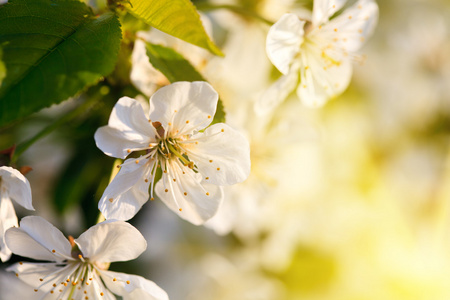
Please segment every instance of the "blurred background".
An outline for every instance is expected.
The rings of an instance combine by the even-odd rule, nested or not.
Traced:
[[[252,173],[246,182],[226,188],[226,199],[218,215],[201,228],[182,220],[158,201],[149,202],[130,222],[139,229],[148,241],[148,250],[135,261],[111,264],[111,269],[139,274],[153,281],[166,290],[171,300],[348,300],[397,299],[450,300],[450,2],[446,0],[378,0],[380,15],[377,28],[360,52],[367,57],[363,63],[355,62],[352,83],[343,94],[317,109],[306,108],[293,95],[270,115],[260,116],[253,113],[253,105],[261,94],[279,75],[265,55],[265,38],[271,22],[275,22],[285,11],[308,15],[313,1],[275,0],[251,0],[219,1],[193,1],[202,13],[204,25],[225,54],[225,58],[213,57],[203,51],[148,28],[129,16],[122,16],[124,37],[119,62],[113,74],[78,97],[40,112],[23,122],[0,130],[0,150],[21,143],[82,105],[81,112],[35,143],[19,157],[17,167],[29,165],[34,169],[27,176],[32,188],[35,213],[46,218],[68,235],[76,236],[95,223],[98,217],[97,202],[109,181],[114,158],[106,157],[95,145],[93,134],[97,128],[106,124],[112,108],[118,98],[125,95],[145,100],[159,87],[169,82],[152,68],[134,40],[138,28],[143,39],[175,49],[185,56],[219,92],[227,113],[227,123],[245,134],[251,143]],[[0,289],[10,288],[13,279],[1,272]],[[16,207],[20,217],[29,213]],[[18,299],[5,294],[3,299]],[[14,256],[10,264],[20,259]]]

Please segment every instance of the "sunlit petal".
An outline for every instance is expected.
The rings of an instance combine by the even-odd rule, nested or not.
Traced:
[[[105,221],[90,228],[82,234],[79,238],[75,240],[83,254],[83,256],[99,263],[121,261],[126,261],[137,258],[146,248],[147,244],[143,236],[136,228],[125,222],[121,221]]]

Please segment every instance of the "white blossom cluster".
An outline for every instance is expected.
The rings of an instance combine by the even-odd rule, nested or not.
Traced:
[[[126,300],[140,299],[159,300],[169,299],[168,294],[153,282],[142,277],[108,270],[111,263],[136,259],[147,249],[147,241],[143,234],[127,222],[141,210],[148,200],[160,200],[176,215],[194,225],[204,225],[220,235],[232,233],[249,248],[266,232],[269,238],[260,253],[263,266],[271,270],[283,269],[290,259],[272,261],[272,253],[277,251],[278,257],[289,257],[298,239],[305,237],[306,233],[284,230],[289,227],[299,228],[297,217],[300,211],[290,209],[298,194],[310,199],[320,186],[318,170],[322,168],[316,142],[321,136],[307,107],[320,107],[346,90],[352,78],[352,64],[364,60],[358,51],[373,33],[378,19],[378,6],[374,0],[314,0],[312,12],[295,8],[294,1],[268,1],[262,9],[269,19],[276,21],[272,26],[261,27],[226,12],[219,12],[203,18],[206,29],[212,35],[216,25],[227,27],[228,37],[223,45],[224,57],[213,57],[204,51],[168,36],[154,29],[138,33],[132,56],[131,81],[141,93],[141,98],[121,97],[110,114],[108,124],[97,129],[94,138],[97,146],[105,155],[122,160],[117,173],[103,192],[97,207],[105,220],[89,228],[77,238],[65,237],[61,231],[40,216],[27,216],[18,221],[11,199],[28,210],[33,210],[30,183],[18,170],[6,166],[0,167],[0,260],[6,263],[13,254],[27,258],[6,268],[29,286],[37,299],[114,299],[119,296]],[[276,299],[283,294],[283,285],[254,271],[259,263],[246,256],[244,261],[231,262],[219,255],[211,254],[205,256],[196,268],[218,282],[224,278],[236,283],[238,287],[228,299]],[[179,50],[208,81],[178,82],[170,84],[162,74],[150,65],[143,41],[158,42]],[[225,107],[228,124],[213,122],[219,102],[219,95]],[[217,291],[212,289],[191,294],[186,299],[217,299]],[[239,298],[247,289],[247,284],[261,291],[246,298]],[[308,201],[301,201],[304,211],[308,211]],[[217,266],[211,270],[206,265]]]

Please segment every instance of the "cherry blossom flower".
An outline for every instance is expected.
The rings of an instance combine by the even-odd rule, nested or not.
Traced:
[[[266,49],[269,58],[275,66],[283,75],[270,87],[266,91],[255,106],[256,110],[262,113],[275,107],[295,89],[299,77],[301,81],[296,90],[297,95],[305,105],[312,106],[322,105],[329,99],[342,93],[348,87],[352,73],[351,60],[362,60],[355,53],[364,43],[374,30],[378,17],[378,6],[374,0],[359,0],[353,5],[335,17],[333,16],[343,7],[347,0],[316,0],[314,4],[311,21],[300,20],[297,15],[290,13],[284,15],[269,30],[266,42]]]
[[[105,221],[90,228],[77,239],[70,238],[66,239],[59,230],[43,218],[36,216],[23,217],[20,223],[20,228],[10,228],[6,233],[6,242],[14,254],[42,261],[50,261],[40,263],[20,262],[11,266],[6,270],[15,272],[16,276],[29,285],[37,292],[45,293],[41,299],[115,299],[114,293],[126,299],[168,300],[167,294],[154,283],[139,276],[115,272],[107,270],[111,262],[132,260],[136,258],[146,249],[147,243],[139,231],[129,224],[122,221]]]
[[[19,204],[29,210],[34,210],[32,203],[31,189],[28,180],[17,170],[6,166],[0,167],[0,259],[4,262],[10,259],[11,253],[4,240],[4,234],[6,230],[14,226],[18,226],[18,221],[11,198],[13,199]]]
[[[137,158],[128,158],[121,166],[121,170],[106,189],[99,203],[99,208],[106,219],[128,220],[133,217],[149,197],[148,190],[150,186],[152,200],[154,199],[153,190],[164,203],[184,219],[196,225],[202,224],[216,213],[223,198],[222,186],[229,185],[244,181],[248,177],[250,170],[249,142],[240,133],[223,123],[219,123],[206,127],[211,123],[216,110],[218,95],[207,82],[176,82],[157,91],[150,99],[150,110],[148,119],[141,106],[136,100],[126,97],[119,99],[112,112],[107,126],[99,128],[95,135],[96,144],[107,155],[119,158],[126,158],[131,152],[146,151]],[[162,179],[155,184],[158,167],[162,168]]]

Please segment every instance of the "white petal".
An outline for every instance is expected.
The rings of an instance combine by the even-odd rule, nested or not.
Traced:
[[[150,119],[161,123],[165,130],[175,133],[175,131],[190,133],[195,130],[203,129],[210,124],[215,114],[218,100],[218,94],[209,83],[199,81],[197,82],[177,82],[159,89],[150,99]]]
[[[136,39],[131,57],[132,63],[132,67],[130,75],[130,78],[133,84],[143,93],[149,98],[156,90],[158,86],[158,83],[162,84],[168,82],[164,75],[153,67],[150,63],[149,58],[146,53],[146,49],[145,42],[139,39]],[[140,32],[136,33],[139,35]]]
[[[209,177],[208,183],[220,185],[231,185],[245,180],[248,176],[250,172],[250,148],[248,140],[240,133],[222,122],[211,126],[203,132],[192,136],[192,140],[197,140],[199,144],[191,143],[185,146],[188,156],[195,164],[198,168],[203,178]]]
[[[11,250],[7,246],[5,242],[5,234],[6,230],[12,227],[18,227],[18,221],[13,205],[11,201],[4,193],[0,193],[1,198],[0,199],[0,258],[2,262],[8,261],[11,255]]]
[[[331,16],[332,16],[345,4],[346,0],[315,0],[313,9],[312,22],[315,28],[316,27],[322,24],[327,22]]]
[[[5,236],[6,244],[14,254],[39,260],[58,261],[69,259],[71,259],[71,246],[69,242],[57,228],[41,217],[35,216],[28,216],[21,219],[19,228],[11,228],[7,230]]]
[[[267,55],[276,68],[282,73],[286,75],[289,71],[291,65],[295,57],[299,52],[304,39],[304,28],[305,22],[300,20],[295,14],[285,14],[271,27],[267,35],[266,46]]]
[[[324,26],[323,26],[321,34],[327,34],[331,37],[330,40],[335,38],[338,40],[333,44],[349,52],[356,52],[373,32],[376,26],[378,19],[378,5],[372,0],[360,0],[337,17]]]
[[[147,147],[149,143],[155,141],[156,132],[153,126],[151,125],[146,117],[141,105],[134,99],[127,97],[121,97],[114,107],[109,119],[108,126],[105,126],[98,129],[95,134],[96,146],[106,154],[114,157],[125,158],[128,154],[127,150],[130,149]]]
[[[335,65],[329,66],[328,62],[326,61],[318,54],[305,51],[303,54],[306,58],[308,69],[302,68],[300,72],[301,76],[301,82],[297,89],[297,94],[300,99],[306,106],[315,107],[319,107],[326,103],[331,98],[337,96],[345,90],[350,83],[352,72],[352,67],[350,61],[346,60],[341,61],[339,65]]]
[[[116,272],[108,271],[101,272],[101,276],[107,288],[117,295],[122,296],[124,300],[133,300],[137,299],[142,300],[169,300],[167,293],[158,286],[153,282],[146,279],[140,276]]]
[[[194,173],[192,170],[177,163],[172,163],[172,167],[168,168],[169,173],[163,174],[163,178],[156,184],[155,191],[159,198],[173,211],[182,218],[196,225],[200,225],[215,215],[223,199],[223,192],[221,187],[204,182],[201,182],[201,177],[198,173]],[[176,182],[172,181],[175,177]],[[181,207],[182,211],[179,210]]]
[[[298,79],[298,70],[291,70],[287,75],[283,75],[267,89],[257,101],[254,106],[255,112],[259,115],[265,115],[271,112],[277,108],[280,103],[286,99],[289,94],[293,91],[297,83]]]
[[[113,128],[109,126],[104,126],[97,129],[94,136],[97,147],[101,150],[107,155],[113,157],[120,158],[124,159],[129,154],[128,150],[133,151],[139,149],[146,148],[152,142],[155,140],[147,136],[147,138],[143,137],[139,140],[132,140],[128,132]]]
[[[148,200],[149,196],[148,189],[151,181],[150,172],[153,168],[155,161],[151,162],[144,158],[141,157],[137,159],[133,158],[127,159],[119,172],[105,190],[99,202],[98,207],[106,219],[129,220],[138,212],[144,203]]]
[[[106,263],[120,261],[126,261],[134,259],[140,255],[146,249],[147,245],[146,241],[140,232],[134,227],[128,223],[121,221],[115,221],[111,220],[100,223],[90,228],[82,234],[79,238],[75,240],[83,254],[86,257],[92,262]]]
[[[6,166],[2,166],[4,167],[0,167],[0,186],[1,190],[0,193],[4,193],[6,189],[10,197],[19,204],[29,210],[34,210],[32,203],[31,189],[28,180],[17,170]]]
[[[65,281],[69,276],[71,272],[64,272],[64,269],[69,270],[70,268],[58,266],[53,263],[35,263],[24,262],[20,263],[17,263],[7,268],[7,271],[13,272],[20,275],[17,277],[30,286],[30,288],[39,288],[39,290],[43,292],[47,292],[53,288],[52,285],[54,283],[58,283]],[[50,274],[55,273],[58,271],[62,272],[59,274],[52,275]],[[40,279],[46,279],[42,281]]]
[[[0,299],[5,300],[30,299],[39,299],[43,296],[43,292],[35,292],[33,288],[27,284],[16,277],[13,273],[9,272],[0,271],[0,289],[1,293]]]

